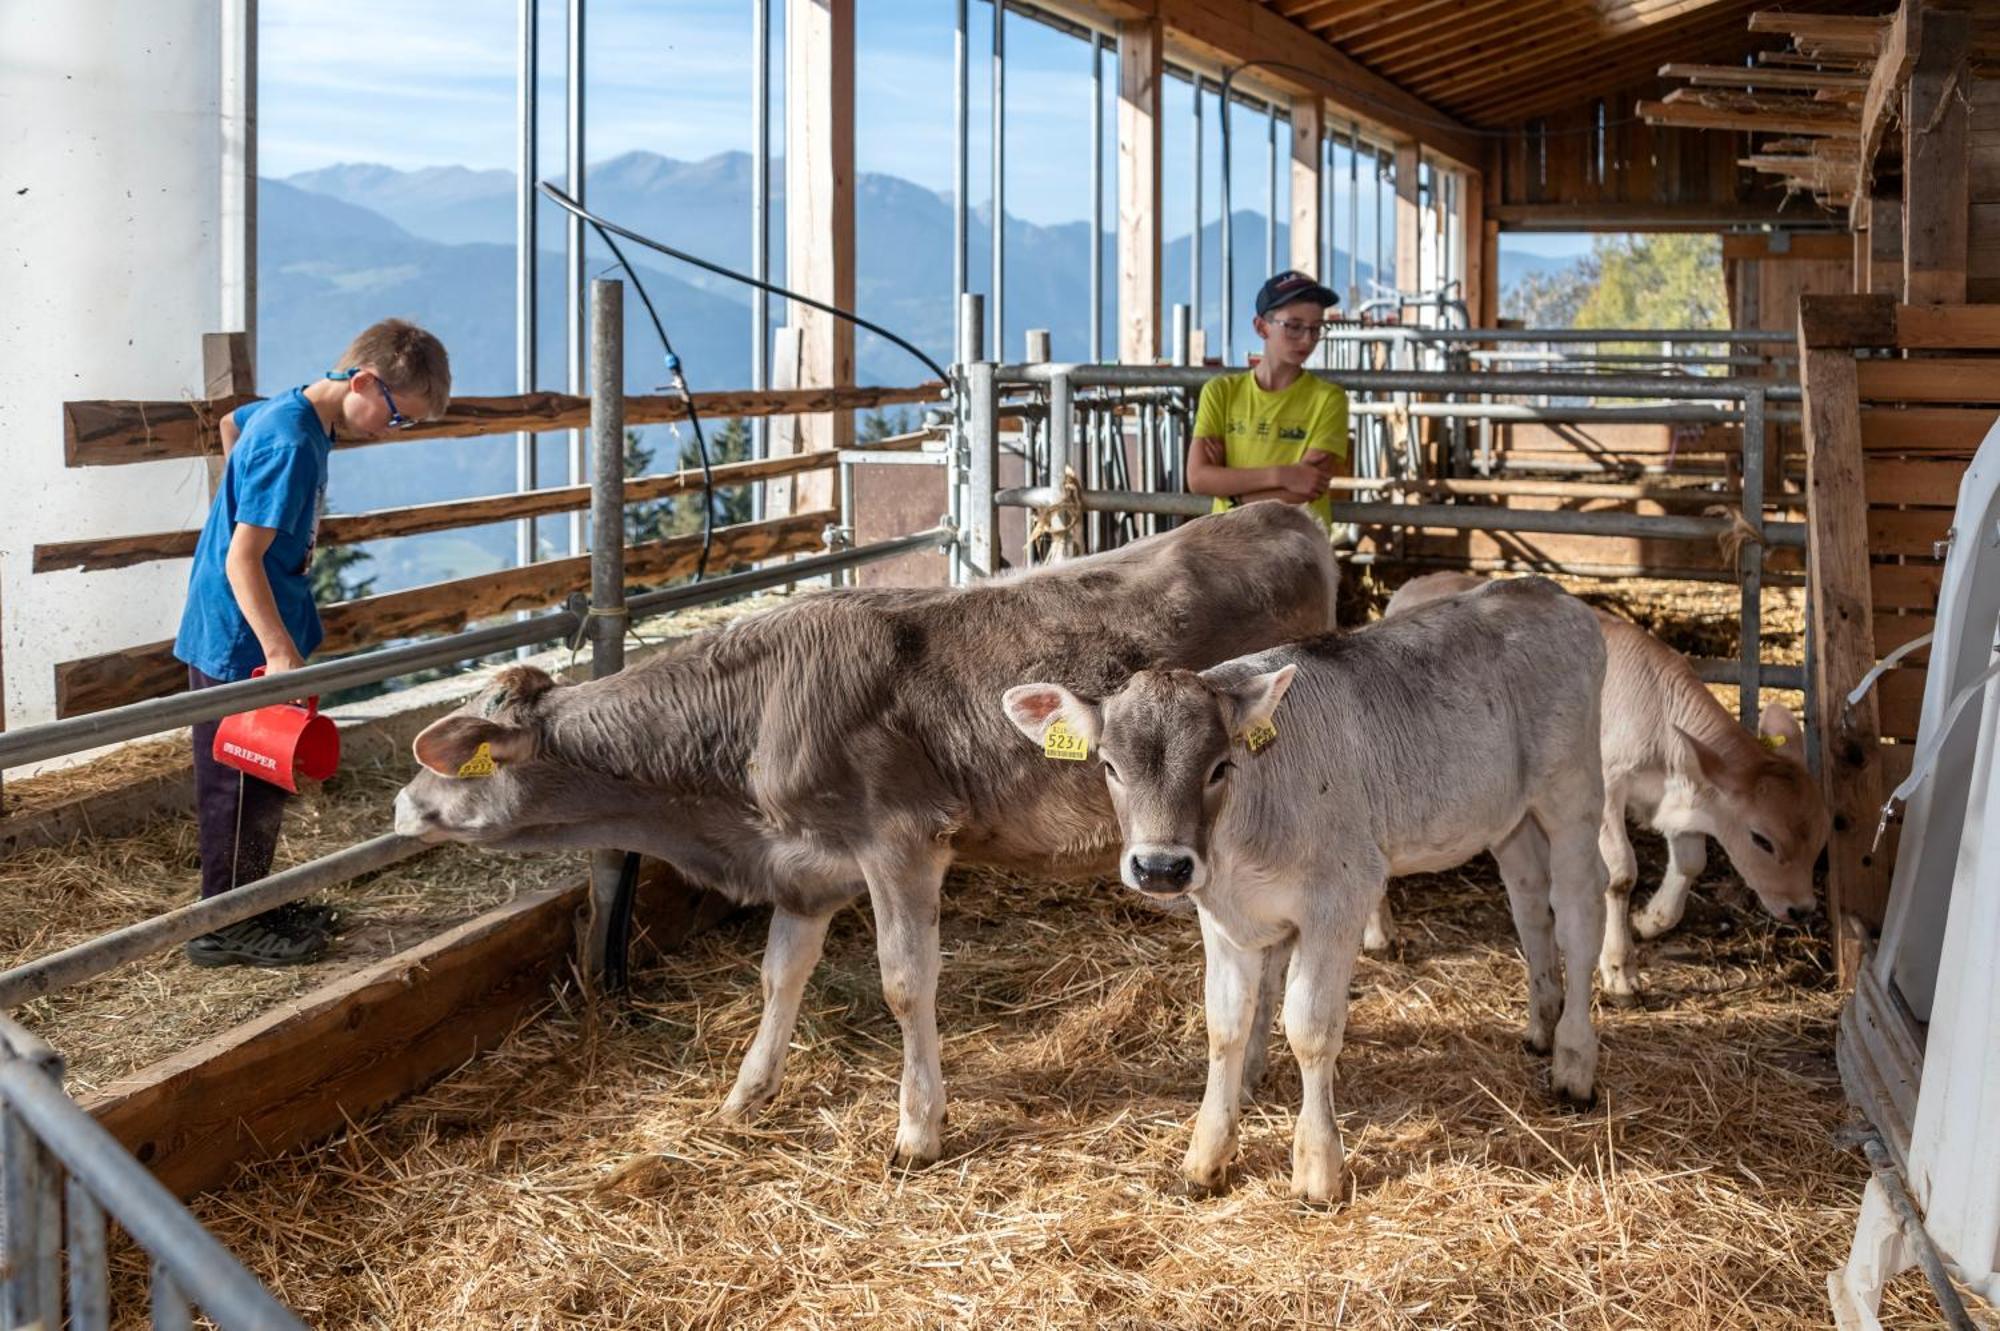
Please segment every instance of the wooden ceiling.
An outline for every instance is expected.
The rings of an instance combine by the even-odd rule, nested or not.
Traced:
[[[1666,62],[1736,63],[1765,43],[1747,27],[1752,12],[1782,8],[1806,9],[1819,14],[1893,14],[1894,0],[1542,0],[1260,0],[1269,10],[1307,29],[1350,58],[1467,125],[1486,128],[1507,126],[1576,104],[1581,99],[1652,82]]]

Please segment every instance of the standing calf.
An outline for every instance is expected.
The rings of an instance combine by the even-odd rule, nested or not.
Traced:
[[[1255,1020],[1267,953],[1292,949],[1282,1005],[1285,1032],[1300,1065],[1305,1090],[1295,1138],[1292,1192],[1318,1202],[1340,1193],[1344,1160],[1331,1095],[1353,968],[1366,919],[1392,875],[1441,870],[1492,849],[1506,884],[1529,976],[1528,1045],[1539,1053],[1554,1049],[1553,1086],[1572,1101],[1593,1101],[1597,1045],[1590,1012],[1593,962],[1601,935],[1605,870],[1596,845],[1603,796],[1598,757],[1598,700],[1606,652],[1590,610],[1544,579],[1491,585],[1429,613],[1271,649],[1202,671],[1145,670],[1099,705],[1051,682],[1011,688],[1002,703],[1017,727],[1038,744],[1056,720],[1085,737],[1100,761],[1123,838],[1122,880],[1148,896],[1195,901],[1205,943],[1210,1075],[1184,1168],[1197,1187],[1218,1184],[1233,1153],[1247,1045],[1264,1037]]]
[[[1755,738],[1733,720],[1683,657],[1630,621],[1599,611],[1607,652],[1601,723],[1605,806],[1599,844],[1609,872],[1606,927],[1599,976],[1609,995],[1631,997],[1638,983],[1629,934],[1650,939],[1674,927],[1682,917],[1689,888],[1705,868],[1707,836],[1719,841],[1733,866],[1772,916],[1796,922],[1814,909],[1813,867],[1829,835],[1830,819],[1820,790],[1806,767],[1802,733],[1791,711],[1776,703],[1764,709]],[[1638,868],[1625,824],[1629,813],[1666,837],[1670,859],[1660,886],[1637,916],[1627,921]],[[1411,580],[1394,593],[1385,612],[1391,617],[1486,584],[1472,575],[1444,571]],[[1387,946],[1391,924],[1385,902],[1369,929],[1368,948]]]
[[[647,852],[740,903],[774,906],[762,975],[765,1009],[724,1112],[734,1118],[757,1112],[776,1094],[804,990],[836,910],[866,892],[873,906],[884,997],[903,1031],[904,1065],[894,1159],[915,1164],[938,1158],[945,1110],[935,1013],[941,880],[954,860],[1046,873],[1109,869],[1118,843],[1109,799],[1090,764],[1026,754],[990,702],[1008,683],[1039,675],[1105,693],[1147,664],[1202,665],[1331,626],[1337,574],[1325,535],[1303,509],[1254,503],[1091,558],[955,589],[849,589],[816,594],[674,645],[620,675],[567,687],[528,667],[510,667],[466,707],[428,727],[413,743],[421,770],[396,798],[398,832],[510,851],[615,848]]]

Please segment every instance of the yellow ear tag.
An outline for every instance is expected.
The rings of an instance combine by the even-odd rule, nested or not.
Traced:
[[[1775,749],[1783,746],[1787,741],[1786,736],[1779,734],[1759,735],[1759,742],[1766,748]]]
[[[482,742],[477,748],[474,754],[459,767],[456,773],[457,778],[483,778],[493,776],[499,769],[491,754],[489,743]]]
[[[1067,761],[1083,761],[1089,758],[1089,746],[1087,738],[1073,730],[1064,720],[1057,718],[1044,731],[1044,753],[1046,758]]]
[[[1268,719],[1260,722],[1245,732],[1244,738],[1248,747],[1253,753],[1259,751],[1277,738],[1277,732],[1273,723]]]

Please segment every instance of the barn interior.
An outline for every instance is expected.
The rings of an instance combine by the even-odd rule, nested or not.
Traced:
[[[0,16],[0,45],[34,56],[4,76],[22,111],[21,300],[0,377],[0,447],[22,483],[0,498],[0,1167],[5,1325],[377,1326],[1298,1325],[1914,1326],[1991,1324],[1993,1253],[1965,1246],[2000,1204],[1982,1157],[1964,1214],[1929,1238],[1945,1078],[1923,1074],[1934,1021],[1962,999],[1949,940],[1968,878],[1939,793],[1883,814],[1905,781],[1972,783],[1996,704],[1942,713],[1992,656],[1995,598],[1966,572],[1965,509],[2000,389],[2000,10],[1972,0],[1214,0],[957,0],[957,61],[939,53],[957,122],[950,362],[891,384],[861,382],[857,309],[854,0],[758,0],[753,275],[799,297],[754,304],[749,384],[689,394],[631,378],[643,293],[585,263],[586,216],[538,238],[537,179],[584,206],[583,1],[520,0],[519,393],[469,397],[355,462],[476,437],[521,459],[514,492],[327,516],[329,548],[504,522],[525,533],[515,567],[325,604],[326,659],[300,677],[339,703],[343,769],[298,797],[271,877],[197,905],[187,725],[292,696],[272,681],[189,695],[167,633],[194,541],[157,494],[220,483],[220,418],[277,387],[257,374],[257,4],[172,0],[140,31],[91,14]],[[1205,1065],[1200,935],[1117,886],[954,870],[942,920],[946,1159],[924,1171],[887,1168],[900,1057],[865,906],[838,916],[774,1107],[748,1126],[715,1117],[758,1016],[765,921],[650,859],[484,854],[390,831],[414,736],[516,660],[583,681],[828,586],[956,586],[1118,547],[1208,511],[1183,485],[1195,395],[1254,351],[1241,292],[1258,262],[1310,273],[1344,297],[1313,368],[1350,394],[1354,471],[1332,487],[1346,625],[1367,622],[1396,585],[1430,570],[1547,575],[1673,646],[1746,728],[1773,702],[1795,710],[1831,822],[1815,922],[1771,920],[1722,854],[1712,856],[1679,929],[1639,944],[1639,995],[1598,1004],[1604,1085],[1595,1110],[1562,1110],[1518,1037],[1525,983],[1496,870],[1487,861],[1391,884],[1399,941],[1361,962],[1338,1091],[1352,1174],[1341,1206],[1303,1207],[1284,1187],[1300,1081],[1279,1039],[1226,1190],[1193,1194],[1176,1172]],[[1007,321],[1008,231],[976,256],[966,180],[983,171],[1004,217],[1006,34],[1025,23],[1072,37],[1092,68],[1094,231],[1082,355]],[[1502,244],[1541,233],[1714,237],[1727,293],[1726,327],[1536,327],[1502,315]],[[230,920],[317,895],[356,921],[329,960],[296,970],[197,970],[178,945]],[[1191,87],[1198,181],[1204,108],[1222,121],[1219,204],[1196,189],[1185,303],[1171,302],[1167,85]],[[746,460],[628,476],[626,430],[733,418],[751,425]],[[746,517],[631,539],[633,505],[746,494]],[[1266,162],[1261,236],[1246,234],[1231,156]],[[974,162],[969,90],[990,86],[992,160]],[[560,244],[562,300],[538,309],[536,254]],[[544,327],[567,344],[566,392],[535,361]],[[568,484],[536,477],[536,439],[562,440]],[[537,121],[564,118],[569,160],[540,160]],[[570,25],[563,96],[535,60]],[[909,406],[911,428],[865,438],[858,417]],[[535,524],[570,531],[569,556],[533,560]],[[1665,870],[1660,838],[1637,834],[1642,891]],[[991,51],[970,43],[967,10],[993,12]],[[136,216],[117,196],[152,187],[167,202]],[[1899,851],[1923,808],[1922,865]],[[772,151],[775,82],[788,151]]]

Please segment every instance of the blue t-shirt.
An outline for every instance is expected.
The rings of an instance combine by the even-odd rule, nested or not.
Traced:
[[[310,656],[324,637],[308,577],[332,442],[301,388],[288,393],[242,407],[234,415],[240,437],[230,453],[219,492],[197,543],[186,604],[173,655],[211,677],[226,681],[245,679],[264,661],[264,651],[239,607],[226,575],[226,557],[238,523],[274,529],[277,533],[262,559],[279,614],[302,656]]]

